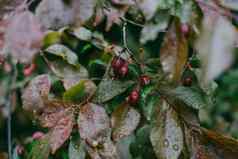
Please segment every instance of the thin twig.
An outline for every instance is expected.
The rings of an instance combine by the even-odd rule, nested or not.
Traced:
[[[9,159],[12,159],[12,139],[11,122],[12,119],[11,114],[11,105],[12,107],[11,99],[12,101],[11,96],[11,92],[13,91],[11,91],[7,94],[6,98],[6,102],[5,107],[6,105],[8,113],[7,122],[7,135],[8,149],[8,153]],[[8,84],[9,90],[10,90],[13,84],[15,84],[18,72],[16,66],[16,64],[13,64],[14,68],[13,69],[12,75],[13,73],[13,78],[11,78],[11,81],[10,79]]]

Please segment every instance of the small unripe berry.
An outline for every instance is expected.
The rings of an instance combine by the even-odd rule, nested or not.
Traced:
[[[139,91],[137,90],[133,90],[128,97],[128,99],[127,99],[130,104],[134,105],[138,102],[139,98]]]
[[[184,86],[188,86],[188,87],[192,85],[192,78],[190,77],[188,77],[183,80],[183,84]]]
[[[150,77],[146,75],[142,75],[140,78],[140,84],[143,86],[147,85],[151,82]]]

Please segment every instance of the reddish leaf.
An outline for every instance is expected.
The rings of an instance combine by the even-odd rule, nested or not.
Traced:
[[[44,107],[44,103],[43,102],[42,97],[47,97],[49,93],[51,85],[51,83],[48,74],[42,74],[44,75],[40,75],[34,78],[25,89],[22,96],[23,104],[24,109],[29,110],[38,110],[43,108]]]
[[[39,51],[41,46],[44,34],[44,33],[41,28],[40,24],[35,17],[30,11],[22,11],[24,12],[17,13],[10,19],[8,27],[6,31],[5,38],[5,48],[6,53],[10,52],[14,59],[19,60],[19,61],[25,63],[30,63],[35,54]]]
[[[175,23],[173,23],[166,35],[163,43],[160,50],[160,60],[163,67],[164,72],[168,74],[169,78],[174,80],[175,81],[179,81],[185,64],[186,64],[188,54],[188,50],[187,41],[185,37],[179,32],[179,28],[177,27]]]
[[[50,29],[48,28],[54,29],[58,29],[67,25],[71,24],[73,21],[73,13],[72,9],[61,0],[42,0],[36,10],[36,15],[37,17],[45,28]]]
[[[45,127],[50,128],[54,127],[57,123],[62,117],[67,116],[74,110],[72,109],[76,107],[79,105],[75,105],[70,103],[61,102],[63,101],[51,100],[52,101],[45,100],[44,103],[44,109],[42,111],[40,116],[38,117],[40,121],[41,125],[41,126]]]
[[[50,144],[52,153],[54,154],[58,148],[60,148],[67,139],[69,138],[73,128],[73,124],[74,116],[72,112],[68,112],[65,114],[66,115],[61,117],[53,128],[50,133]]]
[[[81,107],[79,114],[78,122],[79,130],[81,138],[86,140],[90,141],[94,139],[108,131],[110,131],[110,127],[109,118],[106,113],[104,108],[98,105],[91,103],[89,103]]]
[[[73,0],[72,3],[75,19],[79,24],[83,24],[87,21],[93,16],[95,7],[97,3],[97,1],[95,0]]]
[[[130,107],[129,106],[124,104],[124,105],[119,106],[112,114],[111,121],[113,129],[113,133],[112,135],[114,140],[116,140],[116,141],[123,137],[130,135],[136,128],[138,126],[140,119],[140,115],[134,108]]]

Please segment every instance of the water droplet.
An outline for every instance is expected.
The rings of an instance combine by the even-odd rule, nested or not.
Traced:
[[[169,146],[169,142],[166,138],[164,141],[164,146],[167,147]]]
[[[173,149],[176,151],[180,150],[179,149],[178,145],[176,143],[174,146],[173,144]]]

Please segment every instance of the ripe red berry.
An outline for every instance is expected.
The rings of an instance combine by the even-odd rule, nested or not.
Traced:
[[[31,65],[25,68],[24,69],[23,74],[26,76],[28,76],[32,74],[36,67],[36,66],[33,62]]]
[[[139,91],[137,90],[133,90],[128,97],[128,102],[133,105],[134,105],[138,102],[139,98]]]
[[[188,34],[190,29],[189,30],[189,25],[185,23],[181,24],[181,32],[185,35],[187,35]]]
[[[183,84],[184,86],[188,86],[188,87],[192,85],[192,78],[190,77],[188,77],[183,80]]]
[[[150,77],[146,75],[142,75],[140,78],[140,83],[142,86],[147,85],[149,84],[151,80],[150,81]]]
[[[124,65],[126,61],[120,57],[116,56],[118,57],[114,57],[111,64],[113,69],[117,71]]]
[[[128,63],[125,63],[118,71],[118,75],[121,77],[125,77],[127,75],[128,71]]]

